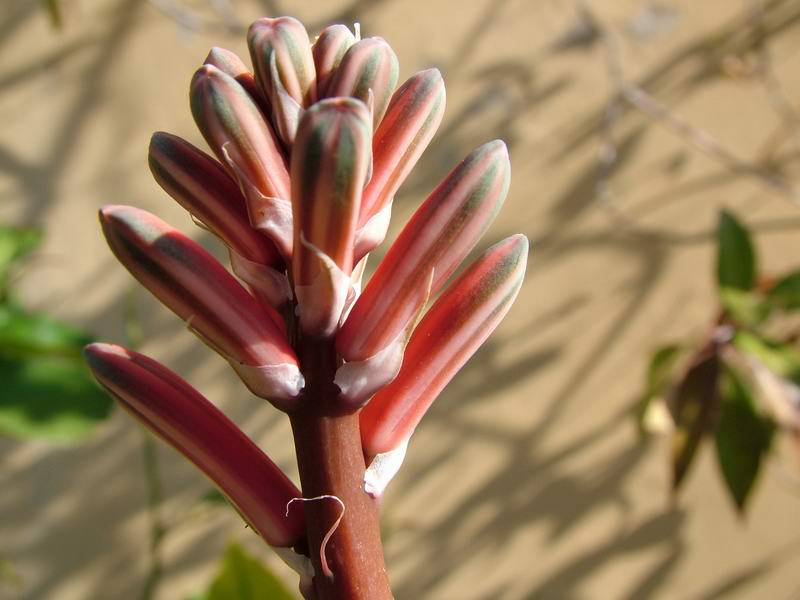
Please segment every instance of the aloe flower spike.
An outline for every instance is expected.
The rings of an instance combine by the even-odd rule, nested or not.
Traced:
[[[187,458],[217,485],[251,527],[270,545],[276,547],[290,547],[301,541],[305,534],[303,511],[299,508],[286,515],[285,506],[293,498],[301,497],[301,493],[282,471],[232,422],[210,402],[180,377],[151,358],[114,345],[97,343],[85,348],[86,359],[97,380],[117,399],[122,407],[151,431]]]
[[[325,28],[319,35],[312,48],[312,53],[315,65],[317,80],[317,92],[319,97],[325,98],[330,81],[348,49],[356,42],[355,37],[346,25],[336,24]]]
[[[296,357],[282,332],[267,313],[269,309],[259,304],[228,272],[217,260],[198,244],[150,213],[137,208],[122,206],[107,206],[100,210],[100,220],[106,238],[114,254],[135,278],[177,315],[188,322],[193,331],[231,362],[234,368],[253,393],[271,401],[279,408],[287,411],[304,384]]]
[[[214,66],[233,78],[243,87],[262,111],[264,115],[270,115],[270,110],[269,102],[258,87],[254,75],[247,67],[238,55],[229,50],[218,47],[212,47],[203,64]]]
[[[510,167],[506,145],[497,139],[480,147],[464,159],[431,194],[410,219],[388,251],[360,296],[355,302],[337,336],[336,347],[346,364],[339,368],[336,378],[345,404],[355,406],[362,404],[381,387],[393,379],[399,369],[408,332],[430,295],[435,295],[472,249],[491,223],[504,201],[509,185]]]
[[[250,220],[254,227],[269,235],[285,257],[291,257],[292,235],[289,176],[286,161],[279,143],[271,128],[250,96],[239,83],[216,67],[204,64],[195,74],[192,80],[190,97],[192,112],[198,127],[213,151],[222,163],[228,167],[238,182],[247,201]]]
[[[353,244],[362,190],[367,173],[371,151],[371,120],[365,105],[356,99],[335,98],[318,102],[305,113],[301,121],[292,155],[292,203],[294,211],[294,237],[293,274],[301,326],[307,333],[320,336],[329,336],[337,326],[351,288],[350,275],[353,269]]]
[[[335,72],[326,94],[327,97],[348,96],[358,98],[367,104],[372,94],[373,126],[376,129],[383,116],[398,81],[399,65],[395,53],[384,39],[376,37],[362,39],[349,47]]]
[[[288,147],[293,144],[298,123],[304,107],[310,106],[317,99],[315,66],[308,35],[302,23],[291,17],[263,18],[252,23],[248,31],[248,43],[258,85],[271,104],[273,122],[281,138]]]
[[[445,106],[445,88],[441,73],[436,69],[428,69],[412,76],[394,93],[386,113],[373,138],[373,167],[372,176],[363,194],[359,219],[355,253],[357,259],[365,255],[383,241],[388,227],[393,196],[413,168],[433,137],[443,117]]]
[[[491,247],[468,267],[446,290],[430,309],[415,330],[406,348],[402,368],[395,379],[376,394],[360,413],[362,442],[366,456],[373,457],[404,449],[415,428],[437,396],[497,326],[510,308],[522,285],[528,256],[528,239],[518,233]],[[379,495],[386,482],[374,469],[367,474],[367,484]]]

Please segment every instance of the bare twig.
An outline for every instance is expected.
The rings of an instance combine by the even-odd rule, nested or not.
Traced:
[[[181,29],[189,33],[215,31],[221,30],[227,33],[242,34],[246,29],[243,24],[234,18],[232,11],[226,9],[227,4],[225,0],[213,0],[213,9],[222,16],[222,22],[206,18],[183,5],[177,0],[149,0],[150,4],[163,14],[177,23]]]
[[[601,199],[606,198],[605,205],[611,206],[607,199],[610,193],[608,181],[617,155],[611,129],[621,110],[619,103],[624,101],[654,121],[662,125],[699,151],[716,161],[735,175],[753,178],[766,188],[800,206],[800,195],[788,181],[771,173],[759,166],[741,159],[709,133],[691,124],[674,113],[665,105],[638,86],[625,80],[620,52],[613,34],[592,12],[586,0],[576,0],[581,11],[591,16],[597,26],[606,55],[608,72],[615,93],[609,103],[601,133],[603,140],[600,155],[601,180],[598,184],[598,195]]]
[[[746,0],[754,33],[757,61],[756,72],[762,84],[768,100],[790,134],[796,150],[800,153],[800,115],[792,104],[782,84],[775,71],[764,25],[764,9],[762,0]]]

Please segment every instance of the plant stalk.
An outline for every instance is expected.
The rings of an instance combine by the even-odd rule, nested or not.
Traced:
[[[335,496],[344,504],[345,510],[342,519],[324,549],[332,578],[325,575],[320,555],[321,543],[342,513],[342,506],[330,497],[304,502],[310,556],[315,570],[314,587],[318,600],[389,600],[393,598],[386,572],[380,535],[377,505],[363,490],[363,476],[365,468],[357,414],[344,414],[335,407],[338,389],[333,383],[337,362],[332,340],[300,337],[297,348],[306,382],[300,409],[290,415],[303,494],[306,499],[322,496]]]

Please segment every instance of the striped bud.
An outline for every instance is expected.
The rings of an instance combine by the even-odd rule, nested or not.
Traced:
[[[156,132],[151,139],[148,156],[150,169],[156,181],[167,193],[226,243],[233,250],[250,260],[265,265],[275,264],[280,260],[274,244],[250,226],[245,201],[237,185],[219,163],[197,148],[179,137],[163,132]]]
[[[352,45],[346,52],[329,85],[327,97],[349,96],[357,98],[368,104],[372,102],[373,120],[373,127],[377,128],[384,114],[398,80],[399,65],[395,53],[384,39],[376,37],[362,39]]]
[[[520,234],[510,237],[493,246],[477,259],[454,281],[434,304],[415,330],[407,346],[401,370],[395,379],[373,397],[360,414],[363,447],[368,457],[390,452],[407,442],[420,420],[441,391],[496,327],[510,308],[522,284],[528,256],[528,240]]]
[[[357,40],[346,25],[336,24],[327,27],[322,31],[312,47],[312,53],[315,65],[317,80],[317,93],[320,98],[324,98],[331,79],[347,51]]]
[[[304,107],[310,106],[316,99],[316,73],[308,35],[302,23],[291,17],[263,18],[253,22],[248,31],[248,43],[258,85],[271,104],[273,122],[284,142],[289,146],[293,143],[299,119]]]
[[[289,176],[285,158],[272,130],[247,92],[233,78],[212,65],[205,65],[194,74],[191,87],[191,107],[197,125],[213,151],[235,176],[246,197],[251,224],[269,235],[286,257],[291,255],[291,217]]]
[[[106,238],[113,252],[134,277],[169,308],[187,322],[198,335],[229,360],[253,393],[270,400],[282,409],[286,410],[304,385],[295,354],[275,322],[277,318],[268,314],[271,309],[260,305],[217,260],[198,244],[150,213],[136,208],[124,206],[107,206],[100,210],[100,220]]]
[[[356,253],[357,258],[363,256],[384,240],[389,219],[380,219],[379,214],[391,204],[394,195],[415,165],[435,133],[443,117],[445,105],[445,88],[441,73],[436,69],[429,69],[413,75],[393,95],[386,113],[373,138],[373,175],[364,191],[358,224],[359,230]]]
[[[303,538],[305,528],[302,508],[292,510],[287,517],[285,506],[294,498],[300,497],[301,493],[282,471],[231,421],[210,402],[179,376],[152,359],[121,347],[107,344],[91,344],[85,348],[86,359],[98,382],[117,398],[123,408],[152,432],[187,458],[208,477],[231,502],[251,527],[272,547],[291,547]]]
[[[352,403],[367,401],[367,391],[374,391],[392,379],[399,369],[405,336],[430,295],[435,295],[471,250],[486,230],[503,203],[509,186],[510,166],[506,147],[502,141],[494,141],[477,148],[455,168],[418,209],[396,239],[353,307],[337,336],[336,347],[343,359],[349,363],[363,363],[364,369],[357,376],[353,373],[347,377],[369,377],[371,384],[349,382],[337,375],[344,402]],[[372,367],[371,359],[381,363],[380,369]],[[347,371],[354,371],[356,367],[344,365]],[[357,394],[348,390],[352,387],[361,390]],[[390,353],[394,358],[389,360],[385,353]]]
[[[338,323],[350,285],[349,277],[353,267],[353,243],[362,191],[371,155],[371,125],[370,116],[363,102],[348,98],[335,98],[321,101],[312,106],[302,117],[292,155],[291,180],[294,232],[293,273],[300,320],[306,332],[321,335],[329,335]]]
[[[203,64],[214,66],[233,78],[244,88],[265,115],[269,115],[269,103],[257,86],[254,75],[247,67],[238,55],[229,50],[218,47],[213,47],[207,56]]]

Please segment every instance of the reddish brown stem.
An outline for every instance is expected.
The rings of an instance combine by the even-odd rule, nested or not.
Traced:
[[[338,497],[345,506],[344,516],[324,549],[332,577],[325,577],[320,558],[320,548],[323,540],[342,513],[341,505],[330,498],[306,502],[304,508],[306,517],[310,556],[315,570],[314,587],[318,600],[389,600],[393,598],[385,569],[376,504],[363,490],[363,476],[365,468],[357,415],[343,414],[334,407],[338,390],[333,383],[336,365],[335,352],[331,341],[305,338],[298,341],[297,348],[306,382],[300,409],[290,415],[303,494],[306,499],[329,495]]]

